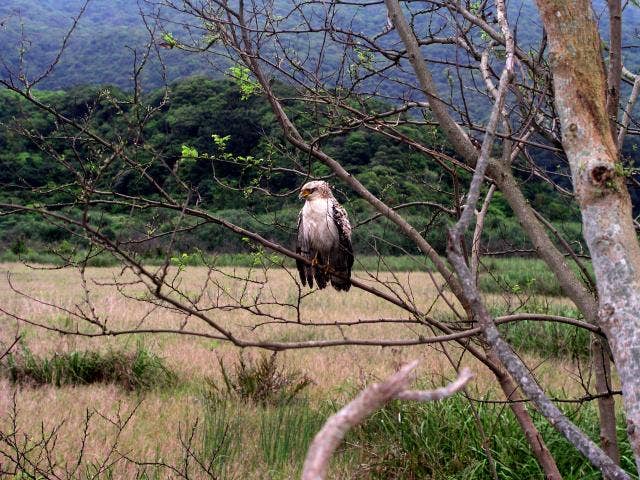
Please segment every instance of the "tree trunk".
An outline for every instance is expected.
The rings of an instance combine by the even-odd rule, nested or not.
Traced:
[[[585,0],[564,1],[556,0],[537,0],[550,45],[550,61],[553,72],[556,106],[561,123],[563,145],[570,164],[575,191],[581,210],[585,238],[591,254],[596,278],[600,305],[599,321],[609,340],[621,382],[627,422],[627,430],[638,468],[640,469],[640,251],[632,219],[632,205],[626,188],[623,167],[618,163],[618,149],[613,139],[606,107],[606,94],[607,84],[600,46],[600,40],[590,3]]]

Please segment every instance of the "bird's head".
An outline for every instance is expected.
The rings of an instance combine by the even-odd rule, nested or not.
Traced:
[[[324,181],[312,181],[307,183],[301,188],[299,196],[300,199],[309,200],[313,200],[323,198],[328,198],[332,196],[330,187],[328,183]]]

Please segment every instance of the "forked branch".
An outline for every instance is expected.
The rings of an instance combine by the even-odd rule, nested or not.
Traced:
[[[459,374],[456,380],[446,386],[434,390],[420,391],[406,390],[411,380],[410,375],[418,364],[417,360],[405,365],[383,383],[371,385],[364,390],[352,401],[327,420],[325,424],[315,437],[308,451],[303,469],[302,480],[321,480],[325,478],[330,460],[334,452],[348,431],[359,424],[368,416],[385,405],[393,399],[412,400],[424,402],[440,400],[452,396],[463,388],[473,377],[471,371],[465,368]]]

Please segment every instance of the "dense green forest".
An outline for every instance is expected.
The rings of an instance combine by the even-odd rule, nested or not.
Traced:
[[[414,248],[387,221],[375,218],[372,209],[330,176],[327,169],[285,146],[268,103],[258,95],[245,98],[235,82],[197,77],[173,84],[168,91],[155,90],[144,98],[145,105],[159,108],[146,124],[143,138],[126,147],[147,164],[148,171],[164,190],[177,196],[183,195],[171,173],[177,171],[192,193],[189,202],[281,243],[292,246],[300,204],[296,190],[309,178],[304,174],[328,177],[339,200],[345,205],[355,226],[354,242],[357,253],[414,253]],[[0,92],[0,179],[2,203],[45,205],[79,218],[83,200],[74,177],[74,154],[89,157],[101,154],[61,136],[53,117],[10,92]],[[423,202],[402,210],[439,251],[445,249],[445,226],[454,216],[424,202],[432,202],[454,212],[456,204],[450,181],[440,181],[446,173],[433,159],[368,130],[358,130],[326,139],[323,149],[339,161],[381,199],[392,205]],[[84,122],[105,139],[127,141],[127,124],[136,114],[130,95],[116,88],[81,87],[65,91],[38,92],[38,100],[79,122]],[[62,228],[35,215],[7,215],[0,218],[0,247],[7,256],[82,246],[72,229]],[[143,239],[150,232],[169,231],[176,226],[176,213],[113,206],[91,209],[90,217],[107,237],[120,240]],[[574,241],[579,237],[579,219],[575,207],[571,207],[545,183],[523,177],[524,189],[534,206]],[[213,253],[248,251],[250,247],[219,226],[205,223],[179,235],[174,248],[180,252],[203,251]],[[485,232],[486,246],[493,250],[524,249],[528,245],[499,192],[491,205]],[[117,162],[102,189],[128,195],[161,198],[156,188],[135,171]],[[420,128],[410,125],[402,127],[404,133],[446,153],[451,153],[436,128]],[[312,130],[323,114],[293,100],[288,102],[291,116],[307,130]],[[161,254],[166,243],[157,239],[136,244],[130,248],[150,258]],[[293,96],[293,90],[278,84],[281,96]],[[456,172],[464,182],[466,172]],[[292,165],[297,166],[298,174],[291,172]]]
[[[188,34],[181,26],[182,22],[192,23],[191,17],[181,18],[175,10],[163,11],[159,6],[162,2],[136,2],[125,0],[92,0],[88,5],[56,68],[39,84],[40,88],[55,89],[91,84],[110,84],[126,89],[132,89],[131,75],[134,49],[140,59],[150,40],[150,34],[140,16],[145,15],[150,29],[156,26],[154,13],[159,7],[166,24],[155,31],[156,43],[166,29],[180,40],[188,41],[194,35],[205,34],[194,25]],[[63,40],[84,2],[80,0],[7,0],[0,3],[0,42],[4,46],[1,56],[4,63],[14,70],[18,70],[20,51],[24,54],[26,74],[32,78],[43,72],[54,59]],[[213,78],[221,78],[229,64],[222,56],[212,55],[205,61],[201,55],[168,49],[162,49],[151,54],[142,79],[147,87],[157,87],[165,83],[159,58],[164,65],[166,78],[172,81],[202,73]],[[388,21],[384,4],[369,4],[366,9],[358,9],[358,2],[346,2],[336,10],[334,21],[337,26],[349,27],[353,31],[371,34],[382,30]],[[533,46],[539,42],[541,33],[537,10],[533,0],[508,1],[510,19],[518,24],[517,39],[522,46]],[[625,10],[623,37],[629,45],[623,52],[626,67],[633,71],[639,66],[636,48],[633,44],[640,22],[640,9],[631,2]],[[299,33],[286,39],[303,51],[309,47],[310,63],[322,37]],[[449,61],[456,61],[455,49],[449,46],[436,44],[424,48],[427,58]],[[345,48],[329,43],[324,54],[323,67],[329,72],[340,64]],[[604,39],[608,38],[606,1],[596,0],[593,7],[600,20],[601,31]],[[433,72],[441,88],[447,88],[448,69],[443,67]],[[292,3],[287,0],[276,0],[273,9],[284,12],[292,9]],[[290,19],[292,26],[296,26],[300,19],[293,15]],[[309,3],[304,8],[313,9]]]

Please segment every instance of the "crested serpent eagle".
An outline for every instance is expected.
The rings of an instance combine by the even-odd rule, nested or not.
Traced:
[[[299,197],[306,201],[299,215],[296,252],[311,261],[311,265],[300,260],[296,261],[302,284],[313,288],[314,278],[319,289],[324,289],[329,281],[336,290],[348,291],[351,286],[350,276],[354,260],[351,238],[351,228],[346,211],[335,198],[328,183],[323,181],[312,181],[305,184],[301,189]]]

